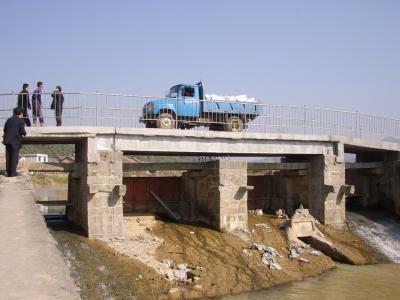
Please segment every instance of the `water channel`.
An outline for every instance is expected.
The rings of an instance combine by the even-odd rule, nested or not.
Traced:
[[[321,275],[266,290],[252,292],[236,295],[216,298],[222,300],[274,299],[313,300],[334,300],[349,299],[354,300],[363,299],[385,299],[389,300],[400,299],[400,285],[398,281],[400,273],[400,264],[388,263],[375,265],[355,266],[340,264],[333,270]],[[350,212],[348,216],[350,226],[357,231],[360,236],[381,252],[393,262],[400,262],[400,223],[398,219],[386,213],[364,210],[366,211]],[[66,190],[48,189],[35,190],[34,199],[47,200],[66,200],[67,195]],[[69,236],[67,239],[75,240],[82,239],[71,232],[63,231]],[[59,207],[48,213],[62,214],[63,210]],[[83,299],[95,299],[86,294]],[[114,299],[110,294],[108,299]],[[57,238],[57,232],[53,232]]]
[[[324,274],[311,278],[266,290],[252,292],[234,296],[224,296],[219,300],[249,300],[253,299],[284,300],[286,299],[291,300],[343,300],[347,299],[356,300],[376,299],[385,300],[396,300],[400,298],[400,286],[398,283],[398,277],[400,274],[400,265],[396,264],[383,264],[363,266],[355,266],[339,264],[337,268]]]

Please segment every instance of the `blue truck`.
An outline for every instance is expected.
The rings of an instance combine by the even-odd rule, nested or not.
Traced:
[[[259,115],[260,106],[255,102],[228,101],[210,100],[206,100],[204,96],[203,86],[200,82],[194,85],[188,84],[179,84],[172,87],[164,98],[159,98],[151,99],[144,105],[142,116],[139,121],[145,124],[146,128],[157,128],[170,129],[174,128],[185,129],[189,129],[198,126],[203,126],[215,131],[230,131],[239,132],[246,128],[248,122],[253,120]]]

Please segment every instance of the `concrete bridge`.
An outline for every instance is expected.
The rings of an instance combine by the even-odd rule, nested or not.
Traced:
[[[400,178],[399,174],[400,144],[394,143],[369,141],[346,137],[281,134],[244,133],[119,128],[109,127],[37,127],[28,129],[24,144],[75,144],[76,163],[69,165],[30,166],[33,171],[69,171],[68,193],[70,206],[66,207],[68,219],[84,228],[90,238],[106,238],[122,235],[124,206],[123,200],[129,180],[134,178],[179,176],[179,199],[175,209],[185,220],[205,223],[217,229],[227,231],[247,227],[247,213],[249,208],[274,209],[284,207],[289,213],[301,203],[322,223],[340,226],[345,222],[345,197],[358,198],[364,206],[384,206],[392,208],[400,215]],[[230,157],[201,163],[153,164],[128,164],[123,166],[122,160],[123,154],[187,155]],[[282,163],[251,163],[240,157],[261,157],[276,156],[282,157]],[[264,200],[249,204],[247,196],[257,192]],[[345,153],[355,154],[355,162],[345,162]],[[272,196],[268,186],[275,191]]]

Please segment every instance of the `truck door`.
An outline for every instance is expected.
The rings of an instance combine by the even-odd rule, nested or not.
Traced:
[[[199,100],[198,89],[197,87],[187,86],[182,86],[180,93],[181,97],[179,98],[178,105],[178,110],[177,114],[178,116],[187,117],[191,117],[195,118],[199,117],[199,108],[200,104]]]

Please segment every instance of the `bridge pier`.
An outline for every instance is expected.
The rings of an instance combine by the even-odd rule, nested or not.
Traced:
[[[309,178],[309,207],[310,213],[322,223],[327,225],[342,226],[345,220],[345,196],[347,187],[345,184],[345,164],[340,158],[340,156],[333,154],[325,154],[313,156],[309,159],[310,163],[310,166],[308,174]]]
[[[96,142],[94,138],[89,138],[77,145],[76,150],[78,159],[81,163],[81,167],[69,176],[68,195],[72,205],[67,212],[67,218],[74,223],[82,227],[87,233],[89,238],[101,239],[122,236],[123,226],[123,216],[122,197],[125,193],[125,187],[122,183],[123,172],[122,171],[122,152],[111,150],[98,151]]]
[[[355,194],[357,203],[363,207],[376,208],[382,208],[393,211],[400,217],[400,152],[377,152],[379,153],[357,154],[357,162],[360,166],[357,168],[347,170],[347,180],[355,186]]]
[[[219,160],[206,162],[204,170],[198,171],[188,171],[183,174],[183,191],[181,209],[181,213],[186,221],[195,222],[201,222],[219,230],[228,232],[237,229],[246,229],[248,220],[247,195],[247,161]]]

